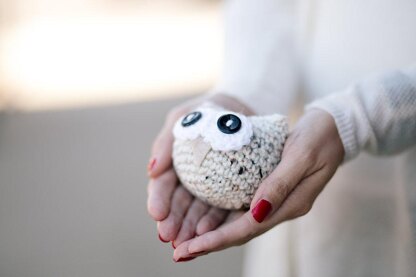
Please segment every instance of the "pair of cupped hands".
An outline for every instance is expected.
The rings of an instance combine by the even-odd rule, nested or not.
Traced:
[[[148,167],[149,178],[147,207],[150,215],[156,222],[160,240],[164,242],[171,242],[174,249],[173,258],[175,262],[188,261],[211,252],[222,250],[234,246],[241,245],[262,234],[282,222],[302,216],[309,212],[315,200],[342,162],[344,155],[344,149],[332,116],[322,110],[314,109],[307,111],[300,119],[288,136],[283,151],[281,160],[277,167],[260,185],[251,203],[249,211],[228,211],[211,206],[192,196],[179,182],[172,165],[172,147],[173,141],[172,128],[177,119],[206,101],[212,102],[228,110],[250,115],[254,114],[251,110],[239,101],[223,94],[214,95],[189,101],[173,109],[168,115],[164,125],[154,142]]]

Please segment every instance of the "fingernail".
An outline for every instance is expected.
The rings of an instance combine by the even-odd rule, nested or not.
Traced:
[[[150,160],[147,168],[149,173],[150,172],[154,169],[154,168],[156,164],[156,159],[154,158]]]
[[[264,199],[261,199],[256,205],[251,212],[254,219],[259,223],[263,222],[263,221],[270,212],[272,210],[272,206],[270,202]]]
[[[174,250],[175,248],[176,250],[175,244],[174,246],[174,241],[172,241],[171,244]]]
[[[197,257],[187,257],[185,258],[179,258],[178,260],[174,260],[174,262],[184,262],[192,260],[196,258]]]
[[[165,240],[160,236],[162,235],[158,234],[159,240],[163,242],[163,243],[167,243],[170,242]]]

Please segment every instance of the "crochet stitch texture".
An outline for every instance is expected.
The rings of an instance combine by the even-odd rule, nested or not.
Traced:
[[[269,116],[256,116],[248,117],[252,124],[253,131],[253,135],[248,145],[244,145],[239,151],[222,151],[210,150],[200,165],[193,163],[194,154],[191,140],[175,139],[173,147],[173,163],[178,176],[182,184],[195,196],[213,206],[225,209],[239,209],[249,207],[251,201],[256,191],[260,184],[274,169],[280,161],[283,148],[288,132],[288,125],[285,118],[279,115],[273,115]]]

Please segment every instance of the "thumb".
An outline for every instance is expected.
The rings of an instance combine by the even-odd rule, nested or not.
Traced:
[[[253,218],[260,223],[270,214],[274,213],[281,205],[302,179],[306,171],[306,167],[301,165],[297,159],[291,158],[283,158],[276,168],[260,185],[251,203],[251,207],[250,207]]]

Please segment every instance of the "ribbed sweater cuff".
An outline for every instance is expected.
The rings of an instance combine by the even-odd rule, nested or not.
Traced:
[[[359,154],[359,147],[356,135],[356,129],[353,112],[348,103],[349,101],[345,102],[346,99],[335,99],[331,96],[325,98],[315,101],[309,104],[305,108],[305,110],[316,109],[314,108],[321,109],[327,112],[334,118],[336,125],[339,134],[344,147],[345,154],[344,158],[344,162],[350,160]]]

